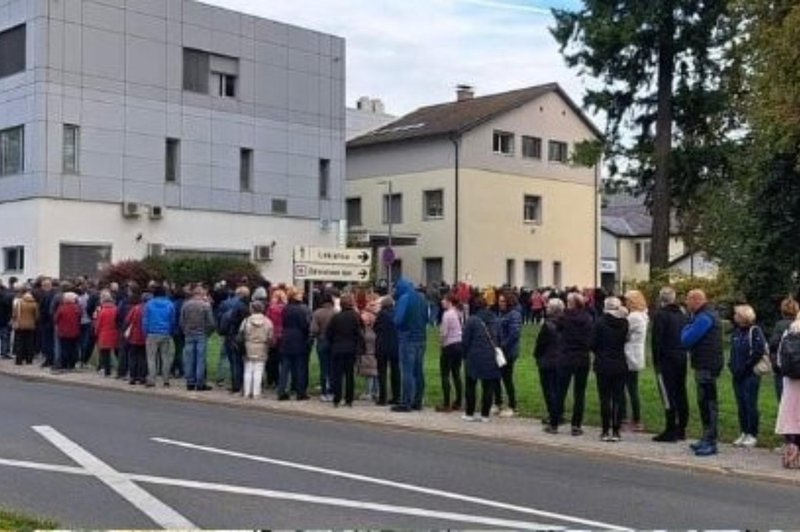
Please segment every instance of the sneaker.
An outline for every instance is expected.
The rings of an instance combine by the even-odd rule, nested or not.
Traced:
[[[466,415],[466,414],[461,416],[462,421],[469,422],[476,422],[479,420],[474,416]]]
[[[289,394],[283,393],[278,396],[278,401],[286,401],[290,400],[290,398]]]
[[[601,434],[600,439],[603,442],[611,442],[611,436],[606,432],[605,432]]]
[[[577,436],[581,436],[584,434],[583,430],[579,427],[577,427],[573,426],[571,430],[571,435],[577,437]]]
[[[757,444],[757,438],[752,435],[747,434],[741,444],[742,447],[748,448],[752,448],[756,446]]]
[[[746,434],[742,433],[740,435],[732,444],[735,447],[741,447],[747,436]]]
[[[717,448],[716,444],[707,442],[695,450],[695,456],[699,457],[703,457],[712,456],[717,454]]]
[[[187,385],[186,387],[187,391],[194,391],[196,390],[196,386],[194,385]]]
[[[491,422],[490,421],[490,417],[486,416],[481,416],[480,418],[480,422],[485,423]]]
[[[706,444],[707,443],[703,440],[699,440],[695,442],[690,444],[689,446],[692,451],[696,451],[700,448],[705,446]]]
[[[616,443],[621,441],[623,439],[622,438],[619,431],[615,431],[612,433],[611,440],[609,441]]]
[[[209,386],[204,384],[205,385],[196,386],[196,391],[201,392],[205,392],[210,391],[213,389]]]
[[[498,405],[493,405],[491,408],[490,415],[499,415],[500,411],[500,407],[496,406]]]
[[[678,441],[676,436],[673,432],[665,431],[657,435],[652,438],[652,441],[662,443],[674,443]]]
[[[552,435],[558,434],[558,428],[549,425],[544,428],[544,432],[548,434],[554,434]]]
[[[400,413],[407,413],[411,412],[411,408],[407,406],[403,405],[395,405],[390,408],[391,412]]]
[[[499,412],[499,417],[504,418],[511,418],[515,416],[515,412],[513,409],[509,408],[504,408]]]

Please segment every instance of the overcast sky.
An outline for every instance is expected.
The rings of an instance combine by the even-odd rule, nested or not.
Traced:
[[[583,84],[572,71],[568,70],[548,29],[553,24],[550,7],[578,7],[578,0],[202,0],[209,3],[345,37],[347,44],[347,102],[350,107],[361,94],[384,100],[388,112],[400,115],[422,106],[452,100],[456,84],[467,83],[475,86],[478,95],[554,81],[560,83],[577,102],[581,103]]]

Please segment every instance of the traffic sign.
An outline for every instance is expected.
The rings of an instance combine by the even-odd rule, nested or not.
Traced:
[[[343,265],[331,264],[302,263],[296,262],[294,266],[294,279],[300,281],[304,280],[317,281],[346,282],[365,282],[370,280],[370,266],[364,266]]]
[[[346,265],[363,266],[369,268],[372,258],[371,251],[363,249],[343,248],[329,248],[310,246],[296,246],[294,250],[294,259],[296,263],[313,263],[327,265]]]
[[[396,258],[393,248],[388,247],[383,250],[382,257],[382,262],[386,265],[391,265],[395,262]]]

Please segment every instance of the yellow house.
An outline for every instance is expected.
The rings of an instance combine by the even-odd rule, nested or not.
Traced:
[[[456,101],[422,108],[348,143],[346,195],[350,244],[373,246],[381,257],[391,241],[394,260],[391,270],[384,263],[379,278],[404,276],[417,283],[465,281],[476,286],[508,284],[514,286],[594,286],[599,279],[599,207],[597,169],[575,165],[570,162],[575,143],[600,138],[600,133],[557,84],[549,84],[475,98],[471,87],[459,86]]]

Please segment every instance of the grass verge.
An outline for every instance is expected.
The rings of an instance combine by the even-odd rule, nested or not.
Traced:
[[[16,531],[20,531],[24,532],[38,530],[51,530],[56,528],[57,524],[52,521],[33,518],[17,513],[0,509],[0,530]]]

